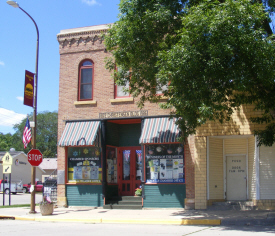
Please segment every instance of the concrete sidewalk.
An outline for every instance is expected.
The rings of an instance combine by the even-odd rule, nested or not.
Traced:
[[[275,211],[269,211],[251,210],[247,211],[231,210],[225,210],[221,211],[213,210],[195,210],[173,209],[154,209],[132,210],[108,210],[100,208],[82,207],[55,208],[53,214],[48,216],[42,216],[39,207],[36,207],[37,214],[29,214],[30,208],[0,208],[0,219],[11,219],[16,220],[37,221],[66,222],[104,223],[115,223],[138,224],[160,224],[183,225],[261,225],[275,225]]]

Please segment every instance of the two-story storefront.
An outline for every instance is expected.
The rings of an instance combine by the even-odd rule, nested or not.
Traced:
[[[67,30],[63,30],[57,35],[60,46],[60,85],[58,123],[58,201],[70,205],[103,206],[114,196],[134,196],[136,188],[142,187],[142,200],[143,207],[184,207],[184,202],[186,198],[186,177],[186,171],[188,162],[192,170],[192,162],[187,160],[184,145],[177,140],[180,134],[179,130],[175,124],[174,119],[169,119],[169,110],[160,109],[159,104],[150,102],[146,103],[143,109],[139,110],[135,104],[137,100],[123,91],[123,86],[116,86],[110,72],[105,69],[104,59],[110,55],[105,49],[101,35],[109,29],[107,25],[96,26]],[[192,198],[194,186],[190,180],[189,189],[189,198]],[[159,102],[165,102],[164,98]]]
[[[256,205],[263,208],[275,208],[275,147],[258,147],[257,140],[253,135],[253,130],[256,126],[248,120],[254,113],[253,107],[243,107],[232,116],[232,120],[223,124],[208,122],[197,129],[197,133],[183,143],[177,142],[180,132],[173,119],[169,119],[169,110],[160,109],[158,103],[146,102],[143,109],[139,110],[136,105],[137,99],[124,92],[123,87],[115,85],[112,75],[105,67],[105,58],[111,56],[104,47],[102,35],[108,31],[108,25],[99,25],[90,27],[62,30],[57,36],[59,44],[60,60],[60,71],[58,125],[58,201],[59,205],[80,206],[104,206],[114,196],[134,196],[136,187],[142,186],[142,204],[143,208],[158,207],[176,208],[193,207],[197,209],[205,209],[215,201],[251,201]],[[165,97],[159,102],[166,102]]]

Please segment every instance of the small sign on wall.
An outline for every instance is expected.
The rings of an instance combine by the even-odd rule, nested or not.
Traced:
[[[58,170],[57,173],[57,184],[65,184],[65,171],[63,170]]]

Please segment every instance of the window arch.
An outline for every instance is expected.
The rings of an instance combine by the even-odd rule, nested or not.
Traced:
[[[94,63],[90,60],[85,60],[81,62],[79,66],[79,79],[78,88],[79,90],[78,95],[78,100],[92,100],[93,98],[93,93],[94,67]]]

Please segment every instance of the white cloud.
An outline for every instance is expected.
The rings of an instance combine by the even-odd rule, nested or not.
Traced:
[[[101,5],[95,0],[82,0],[82,2],[90,6],[97,5]]]
[[[19,99],[17,100],[23,101],[25,99],[23,97],[19,96],[15,98]]]
[[[0,61],[0,66],[4,66],[6,64],[2,61]]]
[[[3,126],[13,127],[16,124],[21,122],[27,116],[24,114],[20,114],[8,109],[0,108],[0,125]]]

